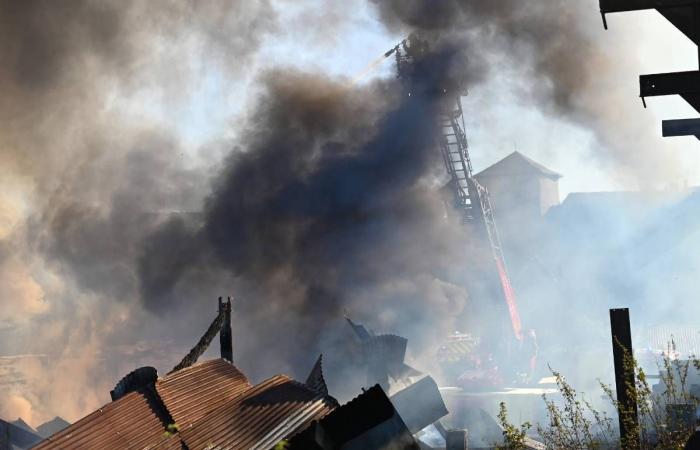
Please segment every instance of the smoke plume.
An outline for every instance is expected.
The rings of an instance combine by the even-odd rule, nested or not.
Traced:
[[[73,0],[62,2],[31,0],[22,2],[0,1],[0,146],[0,177],[4,181],[0,201],[0,335],[0,355],[41,354],[42,358],[22,357],[0,367],[0,405],[16,405],[15,412],[3,410],[3,417],[24,414],[27,399],[32,404],[30,420],[38,423],[60,413],[71,421],[101,404],[117,373],[129,371],[136,361],[133,338],[149,341],[150,334],[162,331],[142,316],[134,267],[143,236],[160,223],[160,212],[198,210],[209,185],[205,175],[214,161],[201,162],[183,139],[183,133],[162,119],[163,111],[177,110],[190,102],[186,94],[199,88],[203,73],[243,82],[262,38],[275,28],[275,14],[268,2],[210,1],[206,2],[140,1],[104,2]],[[132,356],[104,359],[131,335]]]
[[[680,160],[672,154],[661,154],[657,149],[661,143],[653,117],[648,113],[632,120],[624,120],[628,112],[623,108],[635,94],[634,78],[626,79],[624,69],[640,65],[633,52],[613,51],[619,44],[615,37],[602,32],[598,4],[593,0],[573,2],[565,0],[546,0],[535,2],[524,2],[516,0],[497,0],[485,2],[477,0],[448,0],[436,2],[421,0],[371,0],[387,27],[401,33],[419,32],[425,35],[437,35],[454,42],[460,42],[470,62],[471,90],[479,92],[479,81],[499,80],[501,91],[515,90],[513,98],[558,120],[563,119],[590,132],[596,139],[590,151],[592,157],[599,162],[606,174],[620,184],[635,188],[653,186],[679,177],[683,170]],[[614,84],[611,80],[628,80],[628,84],[622,86]]]
[[[420,368],[427,368],[444,336],[477,321],[464,282],[481,252],[470,231],[450,212],[442,161],[435,145],[435,118],[444,101],[433,94],[458,80],[475,89],[494,78],[506,77],[522,103],[585,128],[599,140],[593,154],[623,177],[641,178],[674,172],[673,160],[660,158],[646,143],[649,124],[621,120],[617,95],[606,97],[607,86],[597,76],[617,65],[591,35],[600,29],[595,2],[493,0],[371,1],[383,25],[397,36],[415,32],[430,41],[435,56],[417,78],[402,83],[393,77],[356,87],[316,70],[266,66],[262,71],[256,54],[263,43],[295,32],[279,29],[277,11],[269,1],[68,1],[0,1],[0,177],[3,181],[0,211],[0,353],[25,356],[20,363],[0,364],[0,404],[10,406],[3,416],[29,414],[34,424],[60,414],[73,421],[103,403],[117,378],[143,364],[169,370],[203,332],[216,311],[216,296],[234,295],[234,362],[254,380],[284,371],[302,379],[322,351],[333,394],[343,398],[359,391],[351,375],[359,374],[349,332],[342,320],[344,312],[378,330],[407,336]],[[234,139],[222,128],[221,140],[193,148],[186,134],[202,132],[189,122],[194,93],[209,86],[246,91],[243,113],[235,119]],[[313,29],[311,41],[330,33],[346,19],[330,6],[299,15],[295,26]],[[3,383],[5,374],[20,380],[8,389]],[[219,91],[215,102],[226,102]]]
[[[445,220],[438,176],[441,162],[435,143],[435,120],[441,100],[414,91],[412,96],[397,81],[377,83],[365,88],[348,89],[346,84],[315,74],[279,70],[266,73],[261,81],[265,88],[245,125],[238,148],[231,153],[206,202],[201,229],[188,230],[175,219],[150,236],[139,264],[142,297],[150,309],[159,310],[172,301],[193,272],[201,275],[202,267],[224,268],[238,278],[236,325],[243,340],[238,346],[241,363],[253,376],[275,370],[299,372],[309,363],[309,354],[331,350],[327,357],[330,373],[342,363],[336,343],[350,338],[342,321],[344,309],[361,317],[372,317],[384,329],[406,332],[433,346],[464,308],[465,293],[443,276],[462,253],[449,242],[465,238],[457,224]],[[187,262],[169,272],[182,275],[168,280],[157,269],[170,261]],[[253,358],[260,348],[268,349],[269,361]]]

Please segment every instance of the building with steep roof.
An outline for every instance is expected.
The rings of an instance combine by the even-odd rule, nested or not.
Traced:
[[[558,181],[562,176],[558,173],[536,162],[519,152],[515,151],[509,155],[475,175],[476,180],[489,191],[494,218],[503,245],[506,261],[513,263],[517,266],[523,254],[528,252],[528,243],[537,240],[546,214],[560,203]]]
[[[536,162],[519,152],[516,151],[475,175],[476,179],[489,190],[494,207],[501,215],[515,211],[520,211],[524,214],[533,218],[541,217],[553,206],[559,204],[559,195],[558,180],[563,176]]]

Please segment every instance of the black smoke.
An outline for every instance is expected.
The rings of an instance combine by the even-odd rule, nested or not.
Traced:
[[[276,13],[267,1],[214,0],[205,2],[139,1],[98,2],[81,0],[54,1],[38,0],[16,1],[0,1],[0,176],[4,185],[0,197],[0,246],[3,250],[0,278],[4,287],[0,312],[0,354],[34,354],[51,355],[31,370],[22,370],[32,382],[11,386],[34,411],[34,419],[49,419],[59,413],[72,421],[103,403],[112,380],[133,369],[141,347],[173,345],[170,338],[157,341],[151,337],[162,333],[163,321],[145,317],[140,301],[135,267],[144,236],[162,224],[170,211],[198,211],[208,190],[209,162],[196,161],[181,132],[161,118],[191,102],[189,95],[201,85],[202,66],[230,81],[225,87],[244,82],[260,43],[276,26]],[[0,403],[5,403],[6,386],[0,386]],[[149,357],[157,360],[163,352],[151,351]]]
[[[446,219],[440,179],[442,161],[436,144],[437,116],[450,103],[440,94],[460,53],[447,50],[436,52],[432,67],[442,69],[404,84],[394,79],[358,89],[315,74],[276,69],[263,77],[264,89],[237,148],[229,156],[206,201],[201,228],[187,232],[175,219],[150,237],[140,260],[141,293],[148,308],[157,311],[178,297],[177,292],[187,281],[187,273],[169,279],[170,287],[150,269],[168,261],[173,248],[182,249],[182,243],[197,242],[198,247],[190,247],[185,259],[193,263],[183,271],[193,273],[201,270],[201,264],[234,274],[240,300],[234,308],[244,341],[238,348],[254,375],[272,369],[304,371],[311,355],[325,350],[330,372],[337,376],[351,337],[342,320],[344,309],[393,331],[421,337],[427,349],[438,341],[464,308],[465,293],[449,281],[460,275],[463,231],[457,224]],[[262,349],[266,349],[266,360],[250,361]]]
[[[620,36],[602,32],[598,1],[540,0],[533,2],[514,0],[483,1],[479,0],[369,0],[387,28],[404,35],[415,31],[461,44],[469,61],[470,91],[483,90],[484,82],[494,82],[491,95],[498,96],[513,93],[510,97],[515,105],[535,109],[557,121],[564,121],[590,133],[595,142],[588,151],[609,178],[623,184],[635,186],[662,182],[679,177],[682,165],[674,156],[661,156],[657,150],[664,142],[659,138],[654,118],[647,113],[634,120],[625,120],[637,95],[635,81],[638,74],[630,74],[628,69],[639,65],[635,51],[625,49]]]

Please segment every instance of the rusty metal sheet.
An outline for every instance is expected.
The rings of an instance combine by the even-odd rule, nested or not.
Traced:
[[[231,364],[221,359],[217,359],[196,364],[167,376],[156,383],[156,389],[166,407],[176,422],[181,427],[188,426],[208,413],[233,400],[243,392],[251,387],[246,377]]]
[[[211,448],[242,449],[256,449],[267,450],[283,439],[307,427],[312,421],[320,419],[332,411],[334,407],[333,403],[305,386],[282,375],[267,380],[251,388],[235,401],[228,403],[190,426],[180,430],[181,438],[191,450]]]
[[[34,449],[39,450],[59,449],[64,450],[87,450],[102,449],[107,450],[142,449],[161,442],[165,439],[163,425],[151,408],[145,395],[140,392],[132,392],[116,401],[106,405],[75,423],[38,444]]]
[[[174,434],[165,434],[165,425],[153,409],[153,398],[144,390],[132,392],[94,412],[38,445],[36,450],[141,450],[145,449],[154,450],[202,450],[215,448],[268,450],[282,439],[294,434],[331,412],[335,406],[334,400],[283,375],[277,375],[253,387],[242,373],[226,360],[218,359],[200,363],[171,374],[155,382],[156,392],[179,428]]]

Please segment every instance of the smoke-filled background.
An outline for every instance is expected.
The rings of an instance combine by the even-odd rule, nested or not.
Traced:
[[[659,17],[649,14],[611,21],[612,31],[603,33],[596,1],[543,0],[534,5],[516,0],[354,1],[336,5],[310,1],[6,1],[0,6],[0,418],[22,417],[33,425],[58,414],[72,421],[106,402],[116,380],[139,365],[155,365],[162,374],[178,362],[214,318],[217,296],[234,295],[234,359],[253,381],[284,371],[302,379],[320,351],[325,353],[331,390],[342,398],[358,390],[349,380],[359,373],[342,319],[344,310],[373,328],[406,336],[416,365],[430,370],[435,349],[448,333],[464,330],[475,301],[463,281],[474,264],[472,234],[446,211],[442,162],[433,142],[435,102],[420,95],[409,96],[393,74],[390,60],[353,86],[354,75],[412,31],[419,31],[443,51],[425,85],[438,85],[451,76],[466,80],[471,94],[463,102],[477,170],[518,149],[564,174],[563,192],[613,189],[651,189],[700,182],[696,141],[659,139],[659,116],[637,104],[636,75],[693,65],[693,50]],[[627,258],[647,260],[640,225],[625,215],[606,254],[591,254],[571,226],[578,218],[564,220],[562,238],[538,255],[554,266],[569,265],[570,271],[545,277],[523,270],[524,314],[543,334],[551,340],[580,341],[581,334],[604,334],[606,305],[631,292],[641,301],[659,294],[661,283],[639,286],[658,275],[656,267],[647,274],[609,262],[623,244]],[[668,272],[677,289],[653,314],[672,314],[694,291],[693,283]],[[592,293],[603,298],[574,322],[561,321],[568,303]],[[689,108],[672,99],[658,102],[664,115],[690,116]],[[679,50],[673,55],[655,40],[661,35]],[[592,367],[590,376],[606,376],[608,368]],[[639,43],[642,25],[651,36]]]

